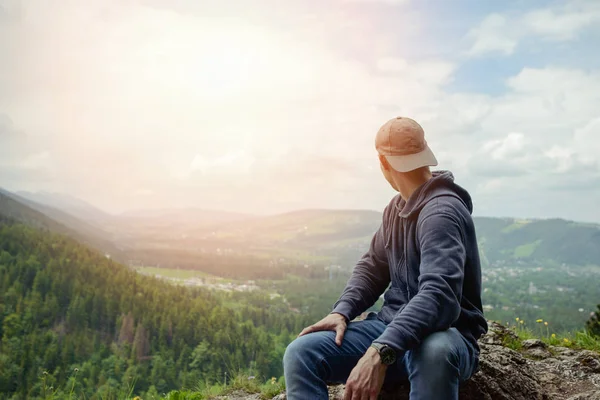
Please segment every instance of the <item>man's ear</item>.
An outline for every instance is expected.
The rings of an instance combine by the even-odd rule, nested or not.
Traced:
[[[382,168],[386,170],[390,170],[391,167],[384,155],[379,154],[378,156],[381,164]]]

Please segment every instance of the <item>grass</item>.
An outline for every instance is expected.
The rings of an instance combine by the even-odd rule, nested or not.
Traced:
[[[54,387],[51,383],[54,379],[46,370],[40,375],[41,382],[41,397],[33,397],[37,399],[50,400],[67,400],[87,399],[87,396],[78,388],[78,381],[77,374],[79,369],[75,368],[65,384],[64,388],[58,387]],[[138,396],[134,397],[133,393],[136,382],[135,380],[132,382],[122,382],[119,387],[115,389],[111,389],[107,392],[100,395],[100,400],[119,400],[124,399],[141,400]]]
[[[160,400],[210,400],[222,396],[226,396],[239,391],[248,394],[252,394],[259,393],[262,400],[268,400],[285,391],[285,384],[282,376],[278,380],[274,377],[261,384],[259,380],[242,373],[240,373],[233,377],[229,384],[225,386],[216,385],[210,386],[201,385],[193,391],[172,391]]]
[[[542,242],[541,240],[537,240],[537,241],[516,247],[514,251],[514,257],[517,258],[525,258],[531,256],[537,248],[541,243]]]
[[[261,400],[268,400],[285,391],[284,377],[277,378],[273,377],[264,382],[257,378],[248,376],[248,374],[240,372],[229,381],[227,385],[200,383],[193,389],[175,390],[162,395],[150,395],[149,393],[147,397],[134,396],[133,391],[134,384],[126,385],[122,386],[117,393],[111,393],[100,398],[103,400],[211,400],[221,396],[225,396],[238,392],[242,392],[246,394],[260,394]],[[64,388],[55,388],[49,385],[48,379],[49,375],[45,373],[40,377],[43,383],[42,390],[42,399],[47,400],[64,400],[87,399],[83,393],[77,393],[74,389],[76,385],[76,374],[73,375],[66,384]]]
[[[509,233],[516,230],[523,228],[526,225],[532,222],[531,220],[517,219],[515,219],[513,223],[514,224],[509,225],[502,229],[502,233]]]
[[[509,328],[517,335],[516,339],[508,335],[503,338],[503,344],[507,347],[517,351],[522,350],[522,341],[530,339],[538,339],[550,346],[559,346],[566,347],[578,350],[588,350],[600,353],[600,337],[594,336],[584,330],[560,335],[551,332],[551,325],[546,321],[539,319],[532,323],[535,328],[531,328],[530,324],[523,320],[516,318],[514,324],[509,324]]]

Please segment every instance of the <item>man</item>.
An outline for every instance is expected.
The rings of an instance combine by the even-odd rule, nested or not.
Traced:
[[[375,142],[383,175],[393,188],[399,192],[384,210],[382,225],[374,236],[368,251],[357,264],[342,294],[331,313],[320,321],[304,329],[288,347],[284,356],[284,369],[288,400],[328,399],[326,383],[346,383],[345,400],[376,400],[384,382],[390,385],[409,379],[411,400],[458,399],[458,385],[476,371],[479,358],[478,338],[488,330],[481,303],[481,272],[475,230],[471,215],[472,203],[468,192],[456,184],[451,173],[447,171],[430,172],[429,167],[437,165],[437,160],[425,141],[423,128],[412,119],[399,117],[385,123],[377,133]],[[385,290],[384,303],[379,313],[372,313],[363,321],[349,322],[373,305]]]

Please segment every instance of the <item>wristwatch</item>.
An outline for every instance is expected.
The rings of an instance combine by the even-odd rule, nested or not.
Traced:
[[[396,360],[396,351],[387,345],[385,344],[373,342],[370,347],[375,348],[378,352],[380,356],[382,364],[389,365],[393,364]]]

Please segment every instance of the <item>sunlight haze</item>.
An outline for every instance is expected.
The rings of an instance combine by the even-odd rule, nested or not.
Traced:
[[[600,3],[594,0],[481,2],[473,1],[236,1],[0,1],[0,186],[10,190],[64,192],[111,212],[151,208],[192,207],[264,214],[307,208],[382,209],[395,194],[381,175],[374,145],[375,132],[386,120],[400,114],[419,120],[442,169],[450,169],[474,197],[476,215],[523,217],[555,217],[600,222],[600,183],[600,57],[596,45],[600,36]]]

